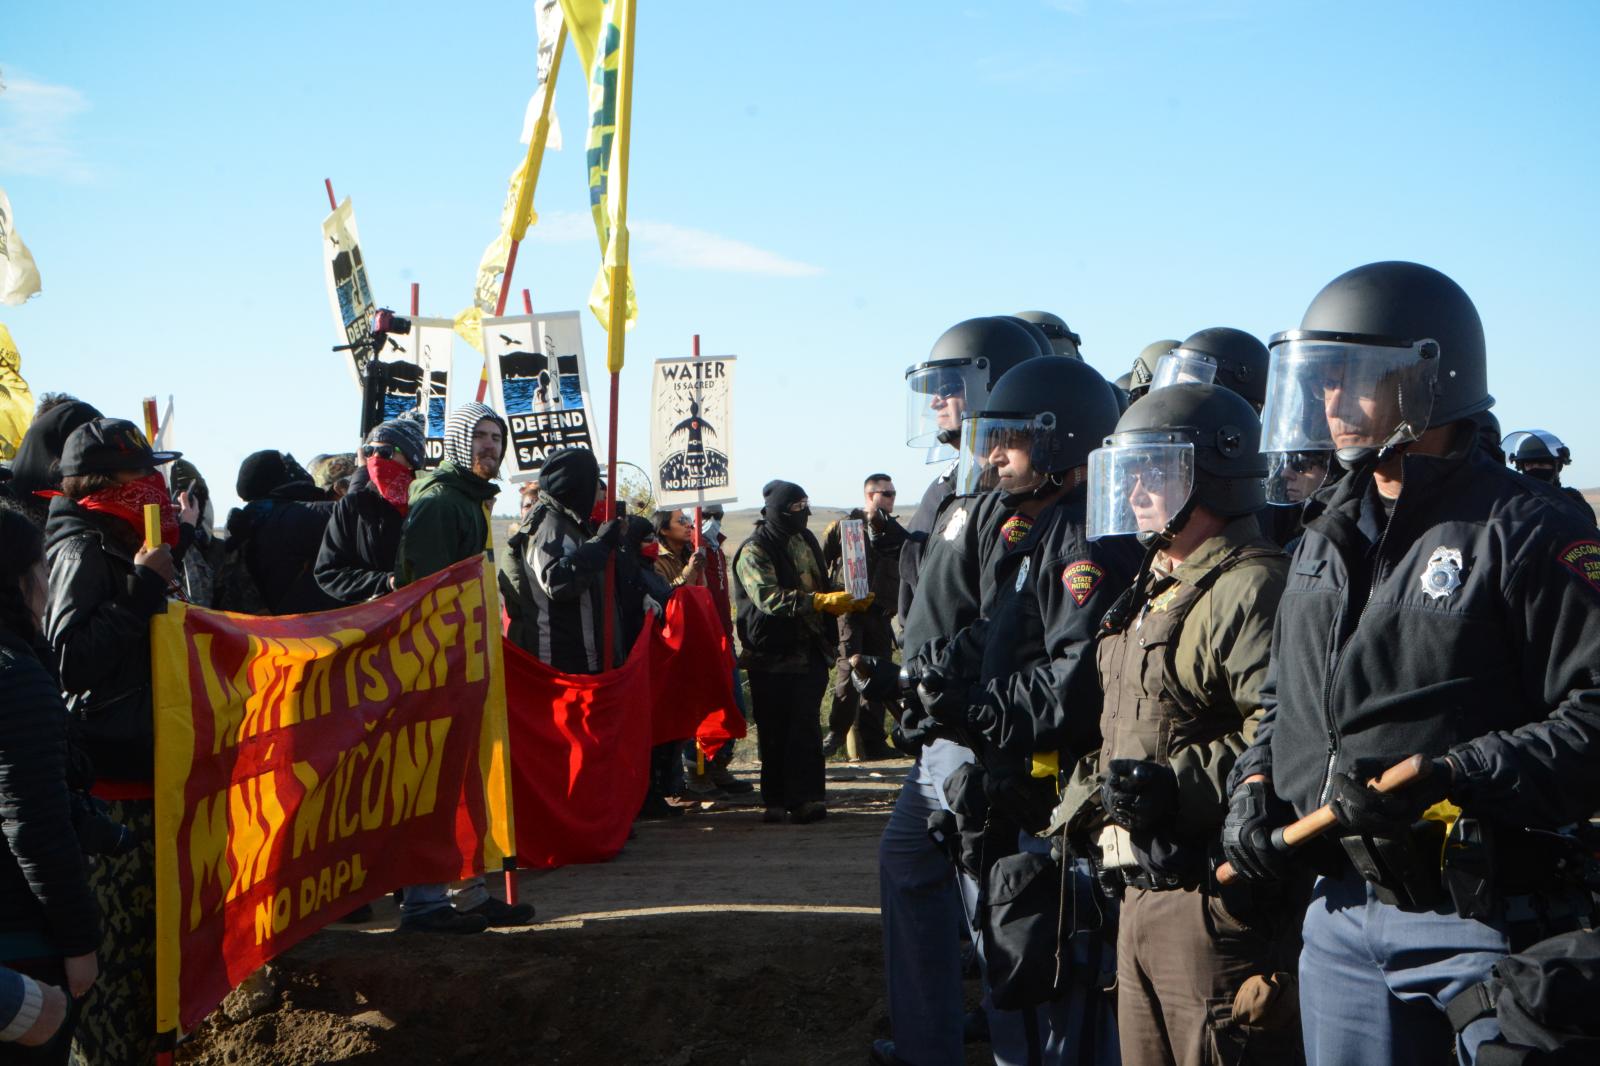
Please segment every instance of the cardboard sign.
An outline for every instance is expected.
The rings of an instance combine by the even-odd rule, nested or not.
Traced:
[[[736,495],[733,483],[732,436],[732,391],[735,356],[714,356],[699,358],[658,359],[653,366],[651,409],[651,456],[658,505],[665,508],[734,502]]]
[[[535,480],[549,452],[577,446],[593,450],[590,408],[579,312],[571,311],[483,319],[483,336],[488,355],[491,404],[506,418],[511,434],[507,457],[509,481]]]
[[[376,309],[368,283],[351,201],[347,196],[323,221],[323,261],[336,332],[340,344],[351,346],[344,354],[358,388],[363,384],[366,363],[371,359],[371,320]]]
[[[412,411],[425,413],[426,466],[431,469],[443,459],[444,423],[449,397],[449,378],[454,336],[453,322],[449,319],[413,318],[411,334],[390,337],[380,358],[388,364],[387,389],[384,399],[384,420],[394,419]]]
[[[871,592],[870,586],[864,521],[845,518],[839,522],[842,567],[844,588],[855,600],[865,599]]]

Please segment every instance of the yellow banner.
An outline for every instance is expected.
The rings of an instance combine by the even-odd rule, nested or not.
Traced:
[[[30,389],[20,372],[20,353],[7,327],[0,323],[0,459],[7,460],[13,458],[24,434],[31,423],[34,407],[34,399]]]
[[[612,330],[611,300],[613,273],[620,276],[625,295],[624,329],[632,327],[637,320],[637,307],[628,261],[625,209],[626,200],[628,135],[626,117],[632,70],[623,70],[624,23],[618,17],[628,15],[632,0],[608,0],[602,5],[596,0],[561,0],[580,57],[585,57],[587,25],[597,21],[597,31],[584,65],[589,77],[590,126],[585,147],[591,208],[603,261],[590,295],[590,308],[607,332]],[[621,369],[620,347],[615,347],[615,358],[608,354],[608,368],[612,373]]]

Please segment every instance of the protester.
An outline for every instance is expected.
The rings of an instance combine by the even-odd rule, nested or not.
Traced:
[[[396,419],[375,426],[360,450],[364,465],[353,478],[353,487],[333,506],[313,572],[322,591],[341,604],[354,604],[375,598],[395,589],[394,568],[403,524],[410,507],[409,494],[417,472],[425,464],[425,444],[420,425],[411,419]]]
[[[60,460],[66,440],[79,426],[103,416],[90,404],[63,393],[44,393],[39,399],[34,417],[18,446],[10,466],[12,476],[6,487],[26,515],[42,530],[47,520],[48,500],[36,494],[42,492],[59,491],[61,486]]]
[[[764,487],[762,517],[734,557],[734,596],[741,653],[740,662],[748,671],[761,762],[760,789],[767,822],[813,823],[827,816],[819,714],[833,642],[823,622],[825,614],[835,617],[870,606],[870,600],[856,601],[846,592],[826,590],[821,548],[806,527],[811,513],[806,492],[794,483],[774,479]]]
[[[24,1048],[39,1048],[56,1042],[54,1038],[71,1032],[62,1028],[67,1023],[70,1004],[66,993],[58,986],[39,981],[0,964],[0,1044],[11,1043]],[[41,1051],[38,1057],[17,1053],[7,1056],[8,1061],[47,1063],[53,1061],[50,1051]]]
[[[899,555],[908,534],[892,516],[897,492],[888,474],[874,473],[863,484],[864,506],[848,512],[847,520],[863,523],[868,587],[875,601],[867,610],[841,617],[832,705],[823,742],[824,757],[831,757],[845,745],[847,734],[853,728],[857,730],[858,754],[865,759],[888,759],[896,755],[885,739],[886,704],[859,694],[852,680],[852,656],[861,655],[890,658],[896,645],[892,624],[899,584]],[[844,587],[842,532],[838,521],[828,525],[823,542],[824,561],[832,584]]]
[[[319,454],[307,465],[314,484],[325,493],[328,498],[335,500],[342,498],[352,487],[352,478],[362,466],[356,453]]]
[[[314,570],[333,504],[313,483],[309,474],[287,453],[267,449],[250,454],[241,465],[235,491],[246,506],[231,511],[226,521],[223,571],[215,607],[243,613],[279,615],[306,613],[330,609],[339,603],[318,586]]]
[[[655,530],[661,549],[656,558],[655,566],[657,573],[673,587],[688,585],[700,587],[705,585],[705,553],[696,551],[694,546],[695,532],[693,523],[682,510],[663,510],[656,512],[654,519]]]
[[[483,403],[469,403],[452,411],[446,420],[443,462],[411,484],[408,510],[396,553],[395,582],[398,588],[485,552],[489,539],[488,510],[499,490],[491,483],[498,478],[508,436],[504,421]],[[409,886],[402,893],[400,932],[477,933],[490,926],[521,926],[533,921],[534,907],[526,902],[513,905],[490,896],[480,875],[448,886],[438,883]]]
[[[184,554],[178,565],[178,581],[184,599],[190,603],[207,606],[214,602],[217,574],[223,562],[224,548],[214,531],[215,518],[208,485],[194,464],[185,459],[177,459],[168,467],[168,482],[175,496],[186,493],[193,499],[198,510],[193,543]]]
[[[46,537],[50,574],[45,630],[79,744],[94,766],[95,794],[108,802],[108,816],[132,832],[136,845],[123,854],[102,856],[89,879],[106,929],[99,959],[105,975],[87,1001],[75,1038],[76,1054],[88,1064],[142,1062],[154,1056],[154,747],[149,619],[163,611],[175,577],[174,551],[192,541],[196,507],[186,495],[180,513],[155,465],[178,458],[177,452],[156,453],[132,422],[101,418],[78,427],[66,441],[60,463],[64,494],[51,501]],[[144,505],[160,507],[162,544],[144,547]]]
[[[0,854],[0,963],[35,980],[14,1012],[8,1012],[0,992],[0,1034],[14,1039],[31,1030],[43,1011],[45,987],[60,998],[60,985],[78,999],[87,994],[98,974],[99,914],[88,884],[88,872],[75,830],[69,786],[68,720],[57,682],[43,660],[51,658],[41,631],[46,606],[48,581],[42,534],[20,510],[0,506],[0,823],[4,827],[5,849]],[[61,1018],[59,1010],[53,1040],[27,1061],[66,1063],[73,1027]]]
[[[594,529],[588,517],[598,482],[598,465],[591,450],[575,448],[551,452],[542,468],[537,505],[525,516],[499,565],[509,623],[506,638],[560,672],[591,675],[621,663],[625,649],[616,645],[612,663],[603,666],[604,624],[607,611],[617,620],[617,603],[605,601],[605,572],[607,563],[624,543],[626,520],[609,520]]]
[[[712,595],[730,652],[735,708],[743,722],[750,718],[744,700],[744,680],[732,654],[736,642],[730,590],[728,558],[724,546],[728,537],[720,530],[725,509],[718,503],[701,508],[701,547],[705,554],[705,582]],[[756,791],[754,784],[733,774],[730,767],[736,752],[737,741],[730,739],[722,744],[711,758],[702,760],[697,741],[686,745],[683,751],[683,771],[689,791],[703,795],[744,796]]]

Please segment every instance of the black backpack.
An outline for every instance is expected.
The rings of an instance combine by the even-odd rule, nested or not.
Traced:
[[[1491,1015],[1498,1017],[1501,1037],[1480,1046],[1475,1061],[1478,1066],[1557,1066],[1600,1063],[1600,948],[1600,931],[1577,931],[1554,936],[1497,962],[1486,980],[1465,990],[1448,1004],[1447,1014],[1458,1032],[1476,1020]]]

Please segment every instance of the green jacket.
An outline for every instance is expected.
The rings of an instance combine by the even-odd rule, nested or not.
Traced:
[[[446,461],[414,480],[410,492],[410,504],[396,557],[395,572],[397,586],[403,586],[486,550],[489,537],[489,508],[499,491],[496,486]]]
[[[783,541],[788,569],[793,569],[794,586],[781,579],[779,567],[754,535],[741,546],[734,559],[734,596],[741,647],[739,666],[779,673],[803,672],[832,658],[831,648],[837,641],[836,632],[829,633],[828,618],[813,611],[813,593],[829,590],[818,553],[812,548],[816,541],[807,534],[796,534]],[[775,626],[762,619],[785,619],[793,624]]]

